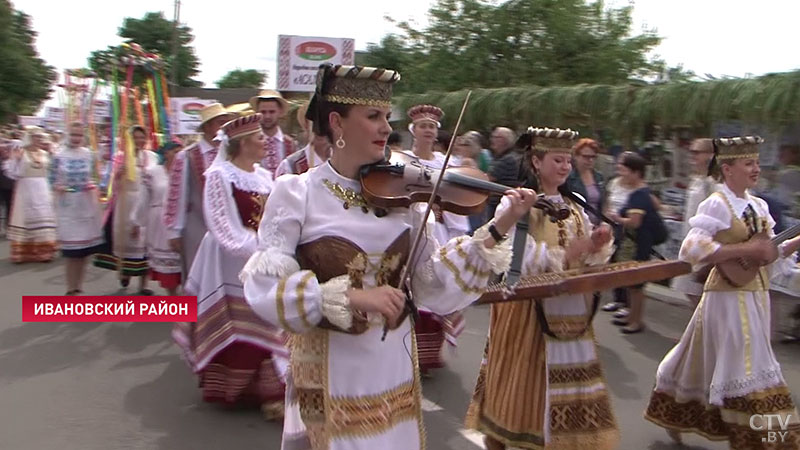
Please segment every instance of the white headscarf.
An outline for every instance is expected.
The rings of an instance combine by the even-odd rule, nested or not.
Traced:
[[[228,160],[227,150],[229,143],[229,139],[227,135],[221,127],[213,140],[219,142],[218,151],[216,155],[214,160],[205,173],[206,173],[214,167],[221,165]]]

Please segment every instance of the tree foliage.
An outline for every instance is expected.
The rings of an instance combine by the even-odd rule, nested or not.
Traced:
[[[370,45],[363,59],[365,64],[398,69],[403,76],[403,82],[398,86],[399,92],[450,91],[467,87],[504,87],[529,84],[544,86],[584,83],[615,84],[661,72],[664,68],[662,62],[648,59],[647,53],[662,40],[651,30],[644,30],[641,34],[631,35],[632,7],[605,8],[602,1],[570,0],[509,0],[499,4],[484,0],[437,0],[429,11],[429,25],[422,30],[405,21],[396,23],[403,32],[387,36],[378,44]]]
[[[512,126],[519,129],[532,125],[579,129],[591,133],[596,130],[609,129],[634,137],[644,135],[648,127],[685,127],[708,132],[716,121],[736,120],[778,126],[800,122],[800,70],[748,79],[730,79],[707,81],[673,81],[657,84],[636,83],[559,86],[525,86],[474,90],[461,129],[483,129],[499,124]],[[401,111],[417,104],[428,103],[440,106],[446,113],[444,127],[452,127],[466,97],[466,90],[452,92],[442,91],[403,95],[394,99]]]
[[[219,88],[261,88],[264,83],[266,82],[267,76],[265,72],[253,69],[243,70],[238,68],[229,72],[218,81],[216,83]]]
[[[178,49],[176,56],[173,51],[174,23],[166,19],[162,12],[148,12],[142,19],[130,18],[125,18],[122,25],[117,32],[119,36],[129,41],[135,42],[148,52],[155,53],[161,56],[166,65],[167,77],[170,82],[177,77],[177,85],[183,87],[200,87],[203,83],[193,78],[199,73],[199,60],[191,43],[194,39],[191,28],[182,24],[177,27]],[[89,58],[89,65],[101,78],[109,79],[112,71],[112,65],[124,54],[124,49],[120,46],[110,46],[104,50],[93,51]],[[140,82],[142,73],[137,73],[136,84]]]
[[[0,66],[0,122],[10,120],[14,114],[24,115],[33,114],[49,96],[56,77],[55,69],[47,64],[39,57],[35,48],[36,33],[32,30],[29,16],[20,11],[15,10],[8,0],[0,0],[0,61],[4,61]]]

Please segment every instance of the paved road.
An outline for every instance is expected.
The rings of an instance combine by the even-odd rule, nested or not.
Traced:
[[[193,377],[169,337],[169,324],[21,323],[21,295],[26,294],[61,295],[65,291],[62,262],[14,266],[7,261],[8,243],[0,240],[0,368],[0,450],[152,450],[280,449],[280,426],[263,421],[258,410],[225,410],[202,403]],[[622,336],[609,322],[609,316],[601,312],[596,320],[596,334],[623,439],[621,449],[673,450],[663,430],[641,419],[658,362],[680,335],[690,313],[685,309],[652,300],[647,306],[648,330],[640,335]],[[488,308],[474,308],[467,312],[468,326],[461,339],[457,354],[448,354],[449,365],[424,381],[425,419],[430,449],[480,450],[479,438],[460,427],[473,387],[488,325]],[[789,384],[797,394],[800,390],[800,364],[796,357],[798,346],[776,344],[775,348]],[[113,273],[91,268],[85,290],[88,294],[114,294],[120,292]],[[725,444],[714,444],[697,437],[687,437],[688,449],[727,449]]]

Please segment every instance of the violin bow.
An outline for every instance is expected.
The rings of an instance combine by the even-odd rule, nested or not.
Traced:
[[[413,274],[415,271],[416,256],[423,234],[426,230],[428,218],[436,199],[448,165],[454,143],[458,135],[458,131],[472,92],[470,89],[467,93],[460,113],[454,128],[452,136],[445,155],[442,168],[440,169],[439,176],[435,184],[423,215],[421,223],[417,231],[405,264],[402,269],[400,277],[400,289],[407,288],[403,291],[409,296],[411,295],[409,274]],[[414,312],[416,308],[411,298],[407,298],[406,303],[406,308]],[[384,341],[388,330],[388,326],[385,326],[382,338]]]

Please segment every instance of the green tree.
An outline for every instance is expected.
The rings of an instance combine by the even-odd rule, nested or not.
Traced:
[[[190,27],[183,25],[177,27],[178,48],[177,55],[173,54],[174,23],[166,19],[162,12],[148,12],[142,19],[130,18],[125,18],[122,25],[118,30],[119,36],[140,45],[146,52],[155,53],[161,56],[167,66],[167,77],[170,82],[176,78],[178,86],[187,87],[200,87],[203,83],[193,78],[199,73],[199,60],[195,53],[194,48],[190,45],[194,38]],[[112,68],[112,64],[120,58],[124,51],[121,46],[110,46],[104,50],[93,51],[89,58],[89,65],[101,78],[109,79]],[[140,80],[141,73],[137,73],[136,85]]]
[[[57,74],[53,67],[48,65],[39,57],[35,48],[36,33],[31,28],[29,16],[22,12],[15,10],[8,0],[0,0],[0,61],[4,61],[0,66],[0,122],[11,120],[15,114],[27,115],[34,113],[49,96]]]
[[[570,0],[509,0],[499,4],[484,0],[438,0],[429,10],[429,25],[419,30],[406,21],[397,22],[401,34],[387,36],[380,44],[369,46],[363,60],[379,66],[398,68],[403,76],[403,86],[398,85],[400,92],[422,92],[428,90],[450,91],[467,87],[499,87],[532,84],[545,86],[586,83],[618,84],[635,78],[655,75],[663,67],[648,59],[647,53],[661,41],[651,29],[632,36],[632,7],[605,8],[602,1]]]
[[[266,72],[260,71],[253,69],[243,70],[238,68],[229,72],[218,81],[216,83],[219,88],[260,88],[266,82],[267,78]]]

